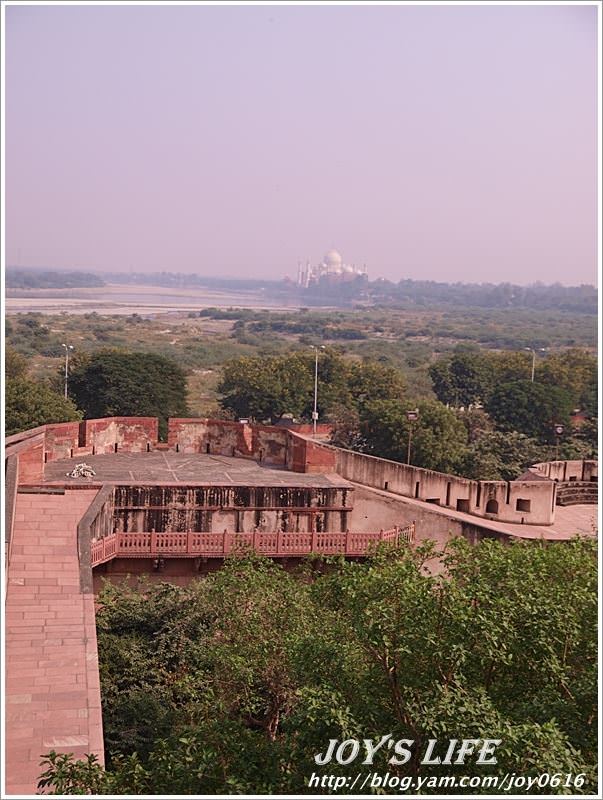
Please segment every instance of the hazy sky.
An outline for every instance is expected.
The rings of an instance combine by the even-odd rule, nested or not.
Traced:
[[[8,265],[78,267],[101,270],[174,271],[246,277],[294,277],[299,259],[318,262],[329,248],[338,248],[347,263],[367,264],[371,277],[477,281],[592,283],[596,280],[596,6],[341,6],[60,7],[6,7],[6,261]]]

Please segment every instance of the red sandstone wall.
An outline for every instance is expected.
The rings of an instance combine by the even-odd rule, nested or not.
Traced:
[[[176,449],[181,452],[190,453],[205,453],[229,456],[248,457],[253,457],[253,447],[251,426],[236,422],[215,420],[203,418],[173,418],[168,421],[168,445],[170,449]]]
[[[154,446],[158,441],[158,419],[153,417],[112,417],[102,419],[86,420],[84,424],[85,436],[85,447],[94,447],[94,453],[99,454],[123,450],[127,452],[143,452],[147,450],[147,445]]]
[[[67,422],[47,425],[45,429],[45,441],[46,461],[71,457],[75,454],[79,444],[79,434],[80,422]]]
[[[5,451],[5,457],[12,455],[18,455],[19,462],[18,467],[18,484],[24,483],[41,481],[43,479],[45,448],[44,445],[44,432],[42,428],[40,433],[23,440],[11,446],[7,444]]]
[[[288,431],[276,427],[200,418],[176,418],[168,420],[168,447],[186,453],[203,453],[250,458],[272,465],[284,466],[286,462],[286,455]]]
[[[305,473],[331,473],[336,472],[336,454],[334,450],[327,449],[289,430],[287,441],[286,464],[288,470]]]

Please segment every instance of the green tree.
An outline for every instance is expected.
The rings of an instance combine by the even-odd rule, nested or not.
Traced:
[[[44,762],[43,789],[69,793],[206,795],[216,793],[309,794],[308,775],[349,775],[349,766],[314,764],[313,755],[324,751],[330,738],[409,739],[415,742],[408,764],[387,764],[392,752],[386,747],[376,753],[373,772],[430,780],[450,773],[450,766],[420,763],[429,739],[444,741],[482,736],[501,739],[495,766],[471,765],[471,774],[584,774],[578,793],[595,794],[597,758],[597,545],[583,540],[554,544],[482,542],[474,546],[458,539],[438,555],[432,546],[382,548],[363,564],[335,558],[307,566],[298,576],[258,557],[232,558],[220,571],[184,587],[154,584],[106,586],[100,594],[97,621],[108,770],[103,771],[91,760],[80,762],[50,753]],[[154,714],[164,713],[159,727],[150,726],[141,697],[158,701]],[[437,554],[444,569],[438,575],[424,565]],[[549,796],[567,791],[562,784],[535,790]]]
[[[486,361],[481,353],[467,352],[457,352],[450,358],[437,360],[430,368],[430,375],[432,379],[435,393],[440,402],[457,407],[481,403],[489,394],[491,390],[491,381]]]
[[[466,453],[461,469],[462,474],[466,477],[478,480],[513,480],[520,476],[531,464],[546,460],[551,456],[550,449],[541,445],[534,439],[517,432],[488,431],[481,435],[471,443]]]
[[[445,472],[455,472],[459,467],[465,454],[467,441],[467,430],[456,414],[438,401],[425,400],[418,403],[419,419],[413,423],[411,455],[411,464],[425,468]],[[410,428],[411,424],[406,415],[409,405],[399,401],[386,400],[370,403],[367,407],[361,421],[361,432],[366,442],[366,451],[374,455],[406,463]]]
[[[25,378],[27,374],[27,361],[24,356],[19,353],[15,348],[7,344],[5,347],[4,355],[5,359],[5,379],[12,379]]]
[[[298,417],[303,416],[307,410],[313,390],[313,375],[309,358],[296,354],[284,357],[278,356],[266,358],[252,357],[244,357],[230,360],[224,365],[222,381],[218,387],[221,397],[221,405],[234,413],[238,417],[250,417],[258,421],[268,421],[275,422],[287,413]]]
[[[581,348],[573,348],[563,352],[550,354],[537,365],[536,377],[537,381],[551,387],[561,388],[569,394],[575,406],[582,408],[596,406],[597,368],[597,360],[596,356]]]
[[[287,413],[309,421],[313,408],[315,357],[313,352],[297,352],[290,354],[265,358],[245,357],[226,362],[220,387],[222,406],[240,416],[275,422]],[[318,372],[318,411],[320,420],[334,419],[342,408],[358,410],[373,398],[387,399],[399,398],[405,386],[399,370],[370,361],[348,362],[335,350],[329,348],[319,353]]]
[[[487,411],[502,431],[516,431],[535,438],[542,442],[554,441],[554,433],[553,426],[558,423],[569,426],[569,416],[572,409],[572,399],[566,390],[553,386],[545,386],[539,383],[527,380],[502,384],[496,388],[486,406]]]
[[[60,394],[54,391],[44,384],[24,378],[15,378],[6,381],[5,405],[5,433],[9,435],[45,424],[78,420],[82,418],[82,414],[71,400],[66,399]]]
[[[177,364],[162,356],[151,353],[138,353],[104,349],[78,359],[74,358],[69,383],[69,394],[84,411],[86,418],[96,418],[108,416],[158,416],[160,421],[160,435],[166,435],[168,417],[187,416],[186,393],[186,377],[184,372]]]
[[[373,400],[400,400],[406,392],[406,386],[403,374],[397,369],[391,366],[385,365],[373,360],[365,360],[360,362],[352,362],[348,369],[348,385],[355,408],[360,409]]]

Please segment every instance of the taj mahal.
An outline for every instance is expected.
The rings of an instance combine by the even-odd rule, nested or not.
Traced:
[[[304,266],[300,261],[298,264],[298,274],[297,281],[298,285],[305,288],[318,283],[325,279],[331,282],[346,282],[354,279],[360,276],[366,276],[367,272],[366,265],[358,267],[344,263],[341,254],[336,250],[332,249],[327,252],[322,261],[317,265],[311,265],[309,261]]]

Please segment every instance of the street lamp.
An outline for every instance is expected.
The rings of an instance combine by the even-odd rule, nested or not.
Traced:
[[[314,383],[314,405],[312,414],[313,428],[313,436],[315,439],[317,432],[317,422],[318,418],[317,405],[318,381],[318,360],[319,350],[325,350],[325,346],[310,346],[315,352],[315,360]]]
[[[559,442],[560,436],[562,436],[564,432],[564,426],[561,424],[554,425],[554,430],[556,437],[556,451],[555,460],[558,461],[559,449]]]
[[[64,396],[66,400],[68,397],[68,385],[69,363],[69,351],[74,349],[73,345],[68,345],[63,342],[62,346],[65,350],[65,363],[64,386]]]
[[[530,347],[525,347],[524,349],[531,352],[532,354],[531,380],[532,384],[534,382],[535,372],[536,352],[537,351]],[[538,352],[546,352],[546,348],[538,348]]]
[[[409,424],[408,448],[407,453],[407,464],[410,465],[411,449],[412,436],[413,428],[413,424],[418,420],[419,416],[419,412],[418,408],[416,409],[407,411],[406,414]]]

